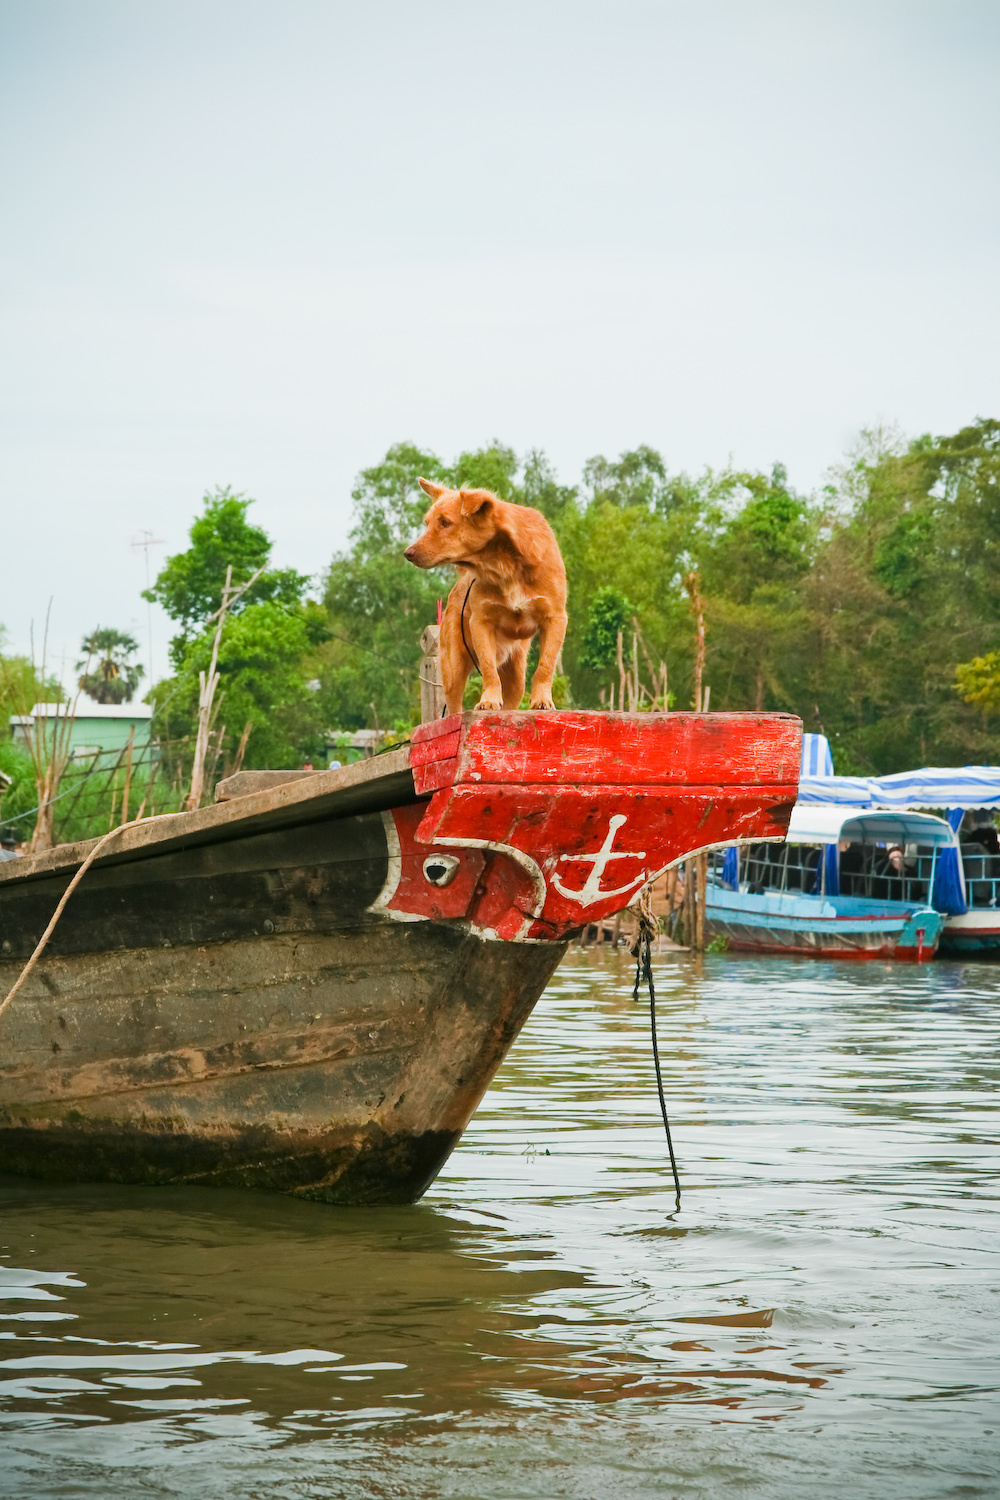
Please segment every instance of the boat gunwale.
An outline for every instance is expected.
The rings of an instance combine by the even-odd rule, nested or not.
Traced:
[[[415,792],[408,744],[352,765],[323,772],[304,772],[301,776],[258,792],[251,792],[189,812],[165,813],[123,829],[121,836],[94,862],[95,868],[140,860],[184,848],[224,841],[328,817],[346,816],[426,800]],[[72,873],[99,842],[98,838],[60,845],[38,854],[0,863],[0,893],[4,886]]]
[[[535,721],[565,720],[565,728],[575,735],[588,726],[605,733],[610,718],[647,731],[657,722],[675,732],[694,727],[800,723],[795,715],[774,711],[648,714],[566,710],[553,713],[520,711],[510,714],[480,714],[469,710],[418,727],[413,740],[336,770],[290,772],[290,779],[257,791],[249,791],[191,812],[162,814],[124,829],[94,861],[95,869],[145,860],[156,856],[330,818],[372,812],[428,801],[435,792],[467,783],[486,785],[480,769],[469,774],[468,759],[475,726],[483,724],[487,736],[498,727],[531,730]],[[0,890],[38,880],[68,875],[78,868],[99,841],[94,839],[60,845],[38,854],[0,863]],[[706,781],[671,775],[660,786],[697,794],[714,785],[720,792],[727,782],[713,777]],[[537,787],[550,796],[561,783],[557,777]],[[622,787],[629,783],[618,774],[607,782]],[[775,796],[785,784],[774,782]],[[496,785],[510,784],[498,775]],[[760,790],[771,783],[755,781]],[[587,782],[587,791],[600,782]]]

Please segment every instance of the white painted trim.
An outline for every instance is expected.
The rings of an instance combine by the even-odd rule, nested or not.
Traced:
[[[429,920],[421,915],[389,910],[388,904],[396,894],[402,874],[402,863],[401,850],[397,831],[391,811],[383,810],[380,814],[385,834],[387,850],[387,876],[382,889],[379,894],[366,910],[370,912],[382,912],[385,916],[398,921],[410,921]]]
[[[470,838],[453,838],[451,839],[436,839],[432,847],[462,847],[482,849],[505,855],[520,865],[531,879],[534,888],[535,902],[531,917],[532,921],[541,915],[547,895],[547,885],[540,866],[528,855],[514,847],[494,841]]]
[[[468,922],[469,929],[488,940],[514,942],[543,941],[536,939],[529,939],[525,936],[531,924],[541,915],[547,896],[547,885],[541,868],[531,857],[512,846],[488,840],[466,838],[455,838],[435,841],[435,845],[481,849],[505,855],[520,865],[531,879],[534,889],[534,908],[530,915],[524,917],[516,935],[509,939],[501,939],[495,929],[483,928],[472,922]]]
[[[512,939],[500,939],[494,929],[481,928],[466,918],[441,919],[462,922],[468,929],[489,940],[502,941],[540,941],[527,939],[525,935],[532,922],[541,915],[547,895],[547,887],[541,868],[532,858],[512,846],[483,839],[455,838],[435,840],[426,847],[428,857],[438,848],[474,848],[505,855],[519,864],[531,880],[534,894],[534,905],[531,914],[523,919],[519,932]],[[384,810],[381,814],[386,837],[388,864],[386,880],[380,893],[367,909],[371,912],[379,912],[392,920],[412,922],[435,920],[423,914],[392,910],[389,906],[397,891],[402,873],[402,858],[398,835],[391,812]]]

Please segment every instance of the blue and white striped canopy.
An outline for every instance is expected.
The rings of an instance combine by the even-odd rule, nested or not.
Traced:
[[[803,774],[799,787],[799,801],[848,807],[906,809],[933,808],[1000,808],[1000,767],[972,766],[960,768],[929,768],[882,777],[847,777]]]
[[[833,777],[834,771],[832,756],[828,739],[824,734],[807,732],[802,735],[801,772],[802,777]]]

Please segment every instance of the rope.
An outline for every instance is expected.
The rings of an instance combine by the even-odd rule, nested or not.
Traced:
[[[44,950],[73,892],[102,849],[123,830],[136,826],[139,822],[151,822],[157,819],[139,817],[115,828],[98,840],[81,864],[63,894],[46,929],[13,986],[0,1005],[0,1018],[2,1016],[30,974]]]
[[[460,622],[463,644],[467,653],[474,664],[476,671],[482,675],[480,665],[476,656],[469,645],[465,630],[465,614],[470,594],[475,582],[475,577],[472,578],[463,601],[460,617]]]
[[[637,936],[631,951],[638,961],[632,1001],[638,1002],[640,983],[645,978],[649,994],[652,1047],[659,1100],[666,1136],[675,1190],[675,1207],[679,1212],[681,1205],[681,1189],[664,1092],[657,1036],[654,986],[651,959],[651,938],[658,933],[658,926],[652,911],[652,895],[650,886],[645,886],[630,909],[635,912],[638,920]]]

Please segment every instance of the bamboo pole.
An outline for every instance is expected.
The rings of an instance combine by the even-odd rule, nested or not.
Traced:
[[[200,808],[205,782],[205,763],[209,745],[209,736],[213,722],[213,704],[220,677],[217,666],[223,628],[228,611],[236,601],[265,572],[265,566],[258,569],[248,581],[236,590],[232,590],[232,564],[227,569],[220,609],[205,622],[209,625],[214,618],[218,622],[213,644],[208,673],[199,672],[200,686],[198,724],[190,789],[185,804],[185,810],[192,811]]]
[[[70,744],[79,693],[70,701],[57,701],[55,715],[34,717],[34,692],[44,692],[47,685],[48,661],[48,638],[52,599],[46,613],[40,668],[36,663],[33,624],[31,630],[31,651],[28,681],[11,677],[4,659],[0,656],[0,673],[7,695],[19,718],[24,747],[32,763],[37,798],[36,821],[28,846],[30,854],[52,848],[55,841],[53,805],[69,759]]]
[[[129,736],[126,748],[126,764],[124,785],[121,808],[120,823],[127,823],[132,776],[133,762],[134,726],[130,726]]]
[[[705,632],[703,599],[700,590],[700,576],[697,571],[693,571],[685,576],[685,587],[690,599],[690,606],[695,617],[696,627],[696,635],[694,669],[694,711],[703,712],[702,687],[705,659]]]
[[[694,948],[696,923],[695,908],[695,882],[694,859],[689,859],[684,862],[684,870],[685,886],[683,907],[684,919],[684,934],[685,944],[690,948]]]
[[[231,773],[229,774],[237,774],[242,768],[248,742],[253,726],[251,721],[247,721],[244,727],[238,746]]]
[[[208,673],[203,670],[199,672],[199,713],[190,789],[185,806],[187,811],[197,810],[201,805],[204,788],[205,768],[213,703],[219,680],[217,666],[223,628],[228,608],[232,574],[232,564],[227,566],[226,578],[222,596],[222,605],[217,614],[217,626],[213,642]]]
[[[701,853],[695,857],[695,863],[697,885],[696,900],[696,918],[694,952],[703,953],[705,946],[705,910],[707,891],[707,854]]]

